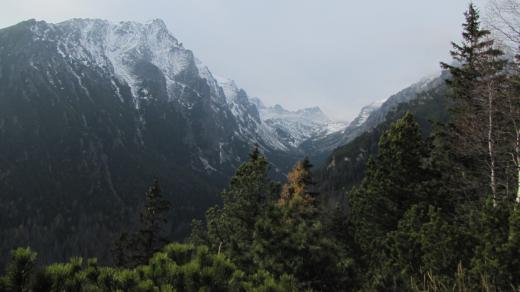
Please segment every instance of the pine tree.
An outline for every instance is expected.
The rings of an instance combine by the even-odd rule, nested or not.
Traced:
[[[140,213],[140,221],[139,228],[135,233],[131,234],[123,233],[117,241],[113,252],[114,260],[117,265],[127,267],[134,267],[138,265],[147,263],[153,254],[162,248],[167,242],[164,232],[164,226],[167,222],[169,212],[172,205],[162,195],[158,180],[156,179],[152,185],[145,194],[145,203]]]
[[[0,278],[0,288],[7,292],[18,292],[31,291],[31,283],[34,271],[37,254],[29,248],[19,248],[11,252],[11,259],[7,266],[5,276]]]

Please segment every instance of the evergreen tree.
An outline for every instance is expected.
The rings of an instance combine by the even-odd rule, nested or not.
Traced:
[[[508,247],[510,240],[514,238],[514,234],[517,230],[518,226],[509,226],[510,218],[514,220],[515,213],[510,207],[510,203],[501,202],[495,205],[490,197],[480,208],[472,209],[469,215],[469,223],[467,228],[471,231],[474,243],[474,252],[471,259],[469,274],[476,289],[485,282],[485,285],[490,287],[494,290],[502,291],[511,289],[513,283],[519,284],[518,280],[514,279],[517,274],[516,270],[510,270],[510,263],[517,260],[510,258]]]
[[[421,203],[410,207],[399,222],[396,230],[389,233],[385,242],[383,267],[378,271],[387,281],[389,277],[393,283],[398,282],[406,287],[411,288],[425,283],[424,279],[435,275],[435,283],[427,283],[425,289],[431,289],[435,286],[453,287],[453,275],[458,264],[468,266],[472,248],[471,236],[450,222],[439,208],[426,204]]]
[[[115,244],[113,255],[117,265],[127,267],[131,267],[146,263],[154,253],[160,250],[167,242],[164,232],[164,225],[166,224],[171,205],[162,195],[158,180],[155,180],[153,184],[145,194],[145,203],[140,213],[140,221],[139,228],[136,233],[131,234],[123,233]]]
[[[497,198],[504,168],[501,164],[500,152],[498,148],[503,139],[501,129],[503,123],[501,103],[501,88],[504,79],[503,70],[505,63],[501,58],[502,52],[494,47],[494,42],[490,37],[490,31],[481,28],[479,11],[471,3],[465,16],[462,44],[452,43],[454,49],[450,52],[456,64],[452,65],[441,63],[442,67],[450,71],[452,79],[448,81],[453,93],[452,121],[448,133],[457,169],[457,180],[466,186],[461,188],[466,196],[473,197],[481,190],[488,189],[496,203]]]
[[[11,292],[18,292],[31,291],[30,286],[34,271],[37,254],[29,248],[19,248],[11,252],[11,260],[7,266],[5,276],[0,277],[0,287],[2,291]]]
[[[251,153],[249,160],[241,165],[231,179],[229,185],[222,194],[223,206],[210,208],[206,213],[207,229],[207,236],[201,236],[199,231],[196,238],[205,238],[209,241],[208,243],[216,252],[223,252],[235,261],[241,267],[252,267],[251,248],[253,237],[254,228],[258,218],[264,214],[268,202],[274,198],[276,187],[269,177],[269,165],[266,159],[260,152],[256,146]]]
[[[395,123],[381,136],[379,144],[379,152],[375,158],[369,161],[365,178],[360,186],[352,191],[349,195],[351,210],[350,216],[354,229],[355,244],[362,249],[362,255],[359,260],[368,269],[372,269],[377,263],[382,264],[384,260],[384,251],[387,234],[397,229],[399,222],[410,207],[421,202],[433,201],[427,182],[430,176],[428,165],[428,147],[422,138],[418,125],[411,114],[407,113]],[[373,282],[380,272],[363,275],[365,282]]]
[[[509,271],[511,274],[509,278],[511,282],[510,286],[520,288],[520,251],[518,247],[520,246],[520,210],[517,206],[511,210],[509,218],[509,232],[507,242],[504,247],[506,252],[505,257],[507,260],[507,265],[504,269],[504,271]]]
[[[378,239],[382,239],[387,232],[395,230],[397,223],[409,207],[419,202],[430,198],[420,189],[428,179],[428,173],[426,168],[428,149],[420,134],[419,128],[412,115],[408,113],[395,123],[381,136],[379,144],[379,152],[375,158],[369,161],[365,178],[360,187],[352,191],[349,195],[351,206],[351,217],[356,227],[356,237],[359,243],[363,246],[377,249]]]
[[[99,266],[96,259],[91,259],[86,262],[81,258],[73,258],[67,263],[55,263],[44,267],[33,277],[33,266],[35,254],[27,249],[19,249],[13,252],[13,259],[5,276],[0,277],[0,291],[7,292],[32,291],[36,292],[63,291],[179,291],[297,291],[294,278],[284,275],[277,277],[265,271],[257,270],[250,273],[246,273],[238,268],[229,258],[222,254],[218,255],[211,253],[207,247],[182,244],[169,244],[151,257],[148,264],[138,266],[132,269],[105,267]]]
[[[149,258],[163,247],[168,242],[164,234],[164,226],[167,222],[168,215],[171,205],[162,195],[158,180],[155,180],[153,184],[149,189],[145,196],[146,196],[145,205],[140,214],[140,221],[141,227],[138,233],[138,245],[140,249],[138,256],[140,263],[146,263]]]
[[[344,253],[339,244],[327,231],[321,220],[317,201],[318,193],[314,187],[311,171],[312,164],[306,159],[297,163],[293,170],[288,175],[288,181],[283,187],[281,196],[277,203],[270,205],[265,216],[260,218],[256,224],[253,250],[255,254],[255,261],[261,269],[265,269],[276,274],[286,273],[292,275],[297,279],[301,289],[311,289],[319,291],[332,291],[340,289],[350,282],[352,263],[349,256]]]

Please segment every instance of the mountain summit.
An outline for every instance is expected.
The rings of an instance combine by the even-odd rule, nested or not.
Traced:
[[[12,239],[0,247],[3,255],[12,247],[31,242],[35,249],[50,251],[42,259],[66,259],[70,254],[103,257],[97,244],[81,245],[98,238],[99,245],[110,246],[114,232],[133,220],[129,216],[139,204],[142,193],[154,177],[158,177],[171,200],[178,203],[175,209],[176,233],[181,234],[187,229],[189,221],[217,202],[217,193],[255,144],[259,145],[273,164],[274,175],[284,173],[303,153],[298,147],[301,142],[326,130],[327,118],[317,109],[283,113],[277,116],[268,115],[269,109],[263,108],[232,81],[217,77],[170,33],[162,20],[154,20],[148,23],[124,22],[115,23],[97,19],[74,19],[56,24],[30,20],[0,30],[0,190],[6,203],[0,206],[0,237]],[[24,219],[16,214],[34,214]]]

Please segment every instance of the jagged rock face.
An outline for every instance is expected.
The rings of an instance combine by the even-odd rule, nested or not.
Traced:
[[[178,234],[185,233],[192,218],[203,213],[208,207],[218,202],[218,194],[238,165],[245,160],[252,145],[258,144],[267,155],[280,176],[303,154],[299,146],[304,140],[325,132],[319,128],[330,122],[315,109],[297,112],[312,127],[284,128],[278,125],[296,124],[302,121],[283,122],[283,117],[266,119],[256,102],[232,81],[216,77],[168,31],[164,23],[158,19],[146,24],[131,22],[114,23],[93,19],[74,19],[56,24],[31,20],[0,30],[0,195],[3,202],[0,206],[0,262],[7,257],[9,248],[28,243],[40,253],[43,261],[62,260],[71,255],[95,256],[107,260],[108,247],[123,225],[132,225],[143,194],[154,177],[158,177],[167,196],[174,204],[172,232]]]
[[[63,259],[72,254],[107,257],[99,251],[108,251],[114,234],[125,224],[131,224],[134,212],[147,186],[155,176],[159,177],[165,191],[176,206],[173,219],[181,234],[190,219],[217,202],[218,191],[237,165],[246,157],[252,143],[239,135],[239,123],[229,108],[222,89],[200,71],[192,53],[181,46],[159,20],[149,24],[125,23],[113,24],[99,20],[73,20],[58,24],[28,21],[0,31],[0,193],[4,203],[0,205],[1,229],[1,253],[4,260],[12,246],[30,244],[42,254],[43,261]]]

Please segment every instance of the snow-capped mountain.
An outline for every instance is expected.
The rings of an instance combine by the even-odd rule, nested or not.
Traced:
[[[54,246],[41,249],[55,252],[41,258],[65,259],[68,255],[81,253],[86,256],[106,257],[96,253],[105,249],[91,245],[84,249],[77,243],[99,239],[99,245],[110,246],[114,230],[119,231],[121,222],[128,222],[128,213],[139,204],[143,192],[154,177],[158,177],[171,200],[177,203],[175,214],[180,233],[187,228],[190,220],[217,202],[217,195],[239,164],[245,160],[254,143],[260,146],[280,176],[303,155],[300,147],[304,140],[327,134],[333,124],[319,109],[309,109],[293,112],[282,110],[274,115],[274,109],[262,108],[232,81],[217,77],[172,35],[160,19],[148,23],[124,22],[115,23],[97,19],[74,19],[55,24],[33,20],[26,21],[0,30],[0,193],[5,204],[0,205],[0,238],[11,238],[12,246],[0,246],[2,254],[8,254],[6,250],[29,241],[35,246]],[[15,222],[8,218],[23,207],[35,215],[24,222]],[[61,208],[71,215],[67,218],[54,218],[48,208]],[[58,234],[68,234],[57,246],[53,245]],[[28,232],[29,228],[46,232]]]
[[[358,127],[364,124],[372,113],[380,108],[384,101],[379,101],[381,102],[375,102],[363,107],[358,115],[349,125],[349,127]]]
[[[337,148],[350,142],[362,134],[370,131],[386,120],[387,114],[396,108],[399,104],[404,103],[421,98],[421,94],[433,88],[436,88],[443,84],[446,78],[445,73],[439,74],[426,77],[386,99],[372,103],[362,108],[356,118],[342,131],[333,133],[323,136],[307,140],[302,143],[300,147],[304,152],[309,153],[309,156],[316,161],[324,161],[329,154]]]
[[[290,145],[284,142],[279,136],[275,128],[272,127],[263,120],[259,111],[258,104],[259,100],[250,99],[245,91],[237,86],[237,85],[233,80],[217,77],[218,83],[224,92],[228,106],[239,124],[238,134],[242,137],[246,138],[247,140],[260,145],[267,145],[273,149],[283,151],[288,151],[293,150]]]
[[[357,118],[349,125],[345,131],[347,138],[340,143],[346,144],[361,133],[368,131],[375,127],[382,122],[383,122],[387,114],[392,110],[396,108],[399,104],[408,102],[415,99],[420,98],[420,94],[429,90],[429,89],[437,87],[444,82],[445,76],[443,76],[439,73],[423,78],[419,81],[393,95],[384,100],[373,103],[368,106],[363,108]]]
[[[56,47],[56,51],[68,65],[68,70],[88,96],[88,90],[84,88],[82,79],[89,78],[79,74],[72,66],[83,65],[90,68],[94,68],[109,78],[114,90],[121,100],[121,87],[128,86],[132,97],[132,102],[138,110],[142,102],[154,98],[158,98],[181,105],[186,111],[191,111],[199,98],[207,98],[214,115],[222,114],[224,119],[232,117],[225,116],[230,112],[235,119],[237,129],[231,132],[245,141],[259,144],[267,149],[288,150],[292,145],[288,145],[279,140],[274,129],[263,123],[254,104],[250,102],[246,92],[238,87],[233,81],[214,77],[210,70],[188,50],[168,31],[164,22],[158,19],[145,24],[133,22],[112,23],[104,20],[92,19],[76,19],[53,25],[43,22],[34,22],[30,29],[33,34],[33,41],[44,42]],[[222,153],[222,157],[233,157],[232,153]],[[209,170],[216,169],[204,162],[205,168]],[[31,66],[38,68],[38,62],[32,61]],[[200,79],[194,84],[190,84],[194,78]],[[200,161],[208,161],[204,157]],[[227,142],[221,140],[220,144]]]
[[[279,105],[268,107],[257,101],[256,103],[260,110],[261,119],[269,126],[275,129],[278,136],[284,143],[294,148],[298,148],[305,141],[325,136],[332,133],[341,131],[346,128],[346,123],[332,120],[323,113],[319,107],[307,108],[295,111],[290,111],[285,109]]]

